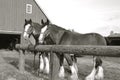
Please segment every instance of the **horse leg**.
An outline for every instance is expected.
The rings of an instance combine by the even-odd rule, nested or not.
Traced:
[[[58,56],[60,60],[59,61],[60,65],[59,76],[59,77],[64,78],[65,74],[64,65],[63,67],[64,55],[62,54]]]
[[[43,54],[42,51],[40,55],[39,53],[39,59],[40,57],[39,62],[39,72],[43,72],[44,66]]]
[[[99,80],[103,80],[104,75],[102,65],[102,61],[100,57],[94,57],[93,62],[93,69],[89,75],[84,79],[87,80],[95,80],[93,79]]]
[[[48,53],[44,53],[44,57],[45,67],[44,72],[47,74],[49,74],[49,70],[50,72],[49,67],[49,61],[48,56],[49,58]]]
[[[77,61],[77,59],[75,55],[70,56],[72,57],[73,63],[74,66],[78,74],[78,72]]]
[[[74,66],[71,56],[68,54],[64,54],[64,56],[66,59],[70,67],[71,71],[71,79],[74,80],[80,80],[78,78],[77,71]]]
[[[93,68],[91,72],[88,76],[85,77],[85,80],[95,80],[96,69],[95,68],[95,59],[93,55]]]
[[[97,71],[95,77],[95,79],[99,80],[103,80],[104,76],[104,71],[102,65],[102,61],[100,57],[96,57],[95,62],[96,60],[96,63],[95,67]]]

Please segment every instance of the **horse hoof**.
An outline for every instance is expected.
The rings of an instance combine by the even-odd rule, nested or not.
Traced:
[[[59,76],[60,78],[64,78],[65,76],[64,72],[63,74],[61,73],[59,73]]]
[[[50,71],[48,67],[44,69],[44,73],[47,74],[49,74]]]
[[[71,80],[79,80],[78,75],[74,74],[70,76]]]
[[[65,71],[63,66],[60,67],[59,76],[60,78],[64,78],[65,76]]]
[[[104,76],[104,71],[102,66],[97,67],[99,68],[98,72],[95,76],[95,79],[99,80],[103,80]]]
[[[44,79],[49,79],[48,74],[45,74],[43,75]]]

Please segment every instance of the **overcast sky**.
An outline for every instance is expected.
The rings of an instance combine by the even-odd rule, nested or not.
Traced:
[[[104,36],[108,36],[110,32],[112,30],[117,33],[120,33],[120,0],[36,0],[36,1],[53,24],[55,24],[67,29],[73,29],[77,32],[82,33],[96,32],[102,34]]]

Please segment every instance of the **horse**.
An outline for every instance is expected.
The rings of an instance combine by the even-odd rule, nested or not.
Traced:
[[[70,31],[63,28],[59,26],[52,24],[50,24],[48,19],[47,22],[44,23],[43,20],[41,22],[43,26],[48,28],[43,32],[43,34],[39,36],[41,36],[40,39],[41,42],[45,41],[46,38],[51,38],[51,42],[52,40],[54,44],[59,45],[106,45],[106,41],[104,37],[97,33],[92,33],[82,34],[75,32]],[[61,56],[57,58],[61,59],[60,60],[60,66],[59,75],[60,77],[64,77],[64,69],[63,64],[63,60],[65,57],[70,67],[72,73],[71,78],[75,80],[75,76],[76,78],[76,80],[78,79],[77,70],[76,66],[74,66],[74,62],[71,57],[70,54],[64,54],[60,53],[59,55]],[[98,74],[103,71],[99,71],[99,65],[100,67],[102,63],[99,62],[101,61],[94,61],[97,63],[95,64],[96,68],[94,69],[98,70],[96,74],[93,76],[97,75],[99,76]],[[98,58],[97,56],[95,60],[98,60]],[[45,23],[48,23],[48,24],[45,25]],[[101,60],[100,57],[99,59]]]
[[[98,58],[94,57],[93,60],[93,68],[91,72],[85,79],[86,80],[103,80],[104,74],[103,74],[102,61],[100,58],[101,57],[96,57]],[[98,65],[99,65],[99,66],[98,67]]]
[[[30,41],[31,44],[32,42],[32,45],[36,46],[36,45],[40,44],[39,37],[39,36],[41,33],[42,29],[44,26],[45,25],[41,25],[38,23],[33,22],[30,18],[30,20],[26,20],[25,18],[24,31],[23,32],[23,36],[26,40]],[[39,54],[39,71],[41,72],[45,72],[43,73],[49,74],[49,65],[48,54],[46,53],[41,52],[41,54]],[[30,38],[32,35],[35,40],[35,42],[31,41],[29,40],[31,39]],[[33,52],[35,53],[34,58],[34,66],[35,64],[35,56],[37,52]],[[45,44],[43,43],[45,42],[41,43],[41,45]]]

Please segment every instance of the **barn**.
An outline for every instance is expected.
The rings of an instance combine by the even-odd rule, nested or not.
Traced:
[[[10,48],[14,46],[16,42],[17,43],[25,42],[22,37],[23,27],[25,20],[26,19],[31,19],[35,22],[41,23],[41,19],[46,20],[46,18],[47,18],[38,5],[35,1],[36,0],[0,0],[0,45],[1,43],[0,48],[8,48],[8,47]]]
[[[120,33],[116,33],[112,31],[111,31],[109,36],[105,37],[108,43],[108,45],[116,46],[120,46]]]

